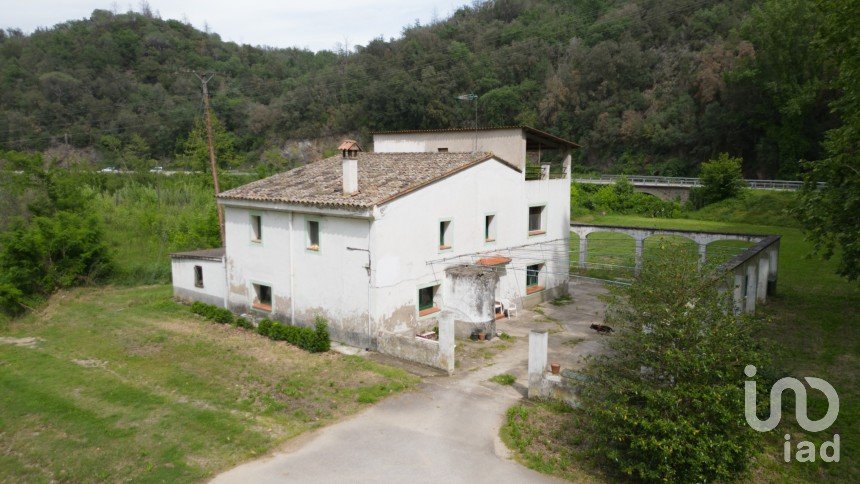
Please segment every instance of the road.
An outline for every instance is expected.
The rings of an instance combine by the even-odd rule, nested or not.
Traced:
[[[521,369],[527,366],[527,340],[523,339],[497,359],[496,363],[462,375],[426,378],[417,390],[392,397],[347,420],[319,430],[306,437],[300,437],[270,457],[244,464],[216,477],[213,483],[320,482],[333,483],[340,482],[476,483],[521,482],[558,482],[553,479],[528,469],[507,458],[508,451],[497,435],[507,408],[523,397],[517,389],[487,382],[490,377],[514,368]]]

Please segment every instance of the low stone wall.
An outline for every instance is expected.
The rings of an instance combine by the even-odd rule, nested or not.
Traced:
[[[379,334],[377,338],[377,351],[398,358],[443,370],[452,375],[455,367],[454,346],[454,319],[450,313],[443,311],[438,320],[439,332],[437,341],[418,338],[411,333],[400,333],[384,332]]]

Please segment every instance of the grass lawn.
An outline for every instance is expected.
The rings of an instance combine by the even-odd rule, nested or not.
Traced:
[[[289,438],[354,412],[388,394],[408,388],[417,380],[404,372],[359,358],[331,353],[311,354],[281,342],[274,342],[248,331],[204,321],[172,300],[169,285],[128,288],[88,288],[58,293],[39,311],[19,320],[0,322],[0,482],[63,481],[197,481],[266,452]]]
[[[783,423],[763,437],[762,455],[757,455],[749,478],[758,481],[819,481],[824,479],[851,482],[860,482],[860,385],[857,380],[860,367],[860,284],[847,282],[834,274],[835,263],[808,256],[811,246],[798,228],[688,219],[657,219],[628,216],[586,216],[578,220],[585,223],[713,231],[782,234],[777,293],[758,309],[770,320],[764,339],[773,345],[774,365],[777,371],[796,377],[814,376],[825,379],[835,387],[840,397],[840,414],[834,425],[822,433],[808,434],[794,423],[793,401],[784,400]],[[599,480],[601,471],[590,466],[585,447],[579,448],[582,436],[562,435],[562,428],[575,433],[575,427],[569,424],[577,416],[562,412],[552,405],[525,403],[511,410],[501,433],[522,462],[533,468],[565,477],[581,478],[583,474]],[[813,463],[783,462],[783,437],[788,432],[794,441],[809,440],[817,446],[837,433],[841,436],[841,458],[839,463],[824,463],[817,459]],[[620,261],[619,265],[632,265],[633,240],[623,235],[602,233],[589,236],[589,262]],[[826,410],[826,400],[818,391],[809,391],[810,419],[820,418]],[[709,246],[708,259],[724,257],[740,244],[726,242]],[[531,427],[547,429],[535,435],[516,430]],[[592,237],[607,238],[605,242],[591,244]],[[560,438],[572,444],[573,451],[566,450]],[[623,273],[606,270],[612,276],[623,277]],[[570,245],[578,248],[578,239]],[[546,421],[556,422],[547,426]]]

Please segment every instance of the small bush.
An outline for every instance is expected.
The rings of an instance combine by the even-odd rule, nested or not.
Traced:
[[[258,324],[257,329],[257,333],[263,336],[270,337],[270,333],[273,325],[272,321],[268,319],[262,319]]]
[[[315,320],[315,324],[314,328],[286,325],[276,321],[263,320],[258,327],[258,332],[274,340],[287,342],[294,345],[311,352],[324,352],[330,350],[330,336],[327,329],[327,323],[325,319],[318,316]]]
[[[234,322],[234,315],[229,310],[212,305],[197,301],[191,305],[191,311],[205,318],[221,324],[230,324]]]
[[[234,321],[233,324],[237,327],[243,328],[246,329],[252,329],[254,328],[252,323],[246,319],[241,317],[237,317]]]
[[[191,304],[191,311],[195,314],[202,315],[200,316],[205,316],[207,307],[208,305],[204,303],[197,301]]]

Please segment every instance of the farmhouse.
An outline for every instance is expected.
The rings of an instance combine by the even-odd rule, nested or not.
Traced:
[[[312,324],[316,316],[327,318],[333,340],[375,349],[382,333],[412,334],[435,326],[435,318],[457,300],[463,321],[491,325],[511,307],[526,307],[567,292],[569,260],[569,218],[570,152],[577,144],[528,127],[437,130],[374,133],[374,152],[364,152],[355,141],[345,140],[334,156],[221,193],[217,198],[225,213],[225,248],[171,254],[175,297],[186,300],[200,300],[259,318],[265,317],[301,325]],[[468,325],[456,330],[469,331]]]

